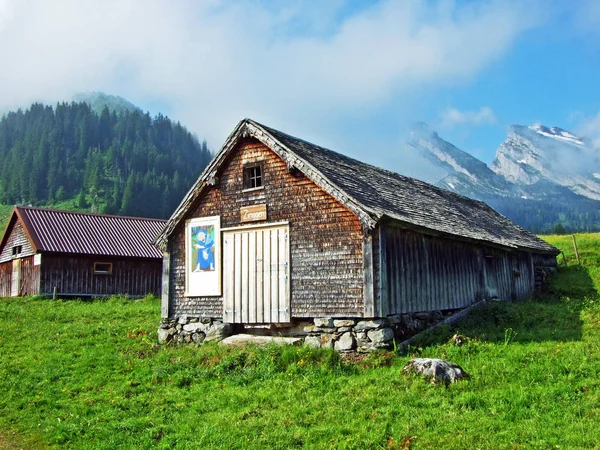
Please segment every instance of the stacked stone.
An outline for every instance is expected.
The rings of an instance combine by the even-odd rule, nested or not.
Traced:
[[[305,345],[320,348],[333,348],[338,351],[343,352],[357,351],[362,352],[369,352],[381,349],[391,349],[394,345],[394,339],[398,343],[434,325],[444,319],[445,315],[440,311],[404,314],[395,315],[384,318],[367,320],[320,318],[314,319],[314,325],[303,328],[307,335],[305,339]]]
[[[158,330],[158,339],[159,343],[166,343],[170,342],[179,343],[198,343],[214,341],[220,341],[232,334],[232,325],[221,321],[208,318],[189,317],[184,315],[176,319],[163,319]]]
[[[385,319],[364,320],[346,319],[318,318],[314,320],[314,326],[305,327],[305,331],[309,334],[305,339],[305,344],[313,347],[328,348],[333,348],[338,351],[342,352],[357,351],[367,352],[382,348],[389,348],[393,346],[394,332]]]
[[[401,314],[380,318],[365,320],[348,318],[344,319],[332,318],[317,318],[313,320],[314,325],[305,326],[303,330],[306,334],[304,345],[321,348],[332,348],[341,352],[369,352],[381,349],[392,349],[396,340],[398,344],[408,338],[436,324],[454,312],[450,310],[445,312],[437,311]],[[175,319],[163,319],[158,332],[158,339],[160,343],[199,343],[214,341],[220,341],[234,333],[232,325],[215,319],[195,317],[184,315]],[[278,328],[276,333],[284,335],[293,329]]]

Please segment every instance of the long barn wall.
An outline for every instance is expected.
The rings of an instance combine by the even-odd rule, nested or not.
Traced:
[[[52,255],[42,254],[40,294],[52,295],[56,286],[57,295],[105,296],[122,294],[132,296],[143,296],[149,294],[159,295],[161,288],[162,260],[156,260],[116,259],[108,257],[97,257],[93,258],[73,255]],[[112,275],[94,273],[94,262],[112,263]]]
[[[242,225],[240,218],[240,207],[258,204],[267,204],[268,223],[289,220],[291,263],[291,313],[293,318],[321,316],[340,317],[352,316],[360,317],[364,314],[363,283],[362,232],[359,220],[356,216],[310,180],[302,175],[296,176],[289,173],[285,163],[273,152],[255,139],[242,142],[220,174],[218,185],[210,189],[186,218],[221,216],[221,227],[233,227]],[[170,280],[170,317],[191,315],[221,318],[223,313],[222,297],[185,297],[185,232],[182,224],[175,232],[169,242],[171,275]],[[243,192],[242,169],[246,163],[263,161],[264,173],[264,189]]]
[[[412,231],[391,226],[385,226],[378,235],[378,240],[381,244],[381,251],[377,253],[378,288],[377,305],[377,315],[383,317],[394,314],[463,308],[485,298],[496,298],[500,300],[517,300],[527,298],[533,294],[535,287],[534,265],[531,253],[517,251],[511,252],[479,245],[437,237],[428,236]]]

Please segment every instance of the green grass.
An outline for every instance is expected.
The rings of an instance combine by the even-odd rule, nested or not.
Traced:
[[[417,348],[412,349],[414,355],[446,358],[463,366],[472,378],[444,388],[400,372],[410,357],[378,353],[359,364],[346,363],[333,351],[288,347],[229,349],[215,345],[162,347],[155,344],[160,306],[155,298],[133,301],[117,298],[106,301],[52,301],[33,298],[0,300],[0,449],[4,435],[25,448],[78,448],[85,449],[192,448],[396,448],[508,449],[519,448],[599,448],[600,438],[600,315],[599,299],[600,235],[577,236],[583,267],[562,268],[552,284],[555,295],[520,303],[492,303],[475,311],[454,329],[440,328]],[[549,237],[569,257],[570,237]],[[466,346],[455,347],[448,339],[455,331],[467,337]]]
[[[11,211],[12,213],[13,206],[9,205],[0,204],[0,233],[3,233],[10,217]]]

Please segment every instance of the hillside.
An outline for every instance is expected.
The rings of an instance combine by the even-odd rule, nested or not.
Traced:
[[[28,110],[7,113],[0,120],[0,203],[5,205],[26,204],[37,206],[57,206],[106,213],[165,218],[169,216],[212,157],[205,142],[201,143],[181,125],[160,114],[154,118],[138,109],[115,112],[104,106],[100,114],[96,113],[88,103],[60,103],[54,107],[34,103]]]
[[[86,93],[78,93],[73,96],[73,101],[77,103],[85,102],[89,104],[92,109],[96,114],[101,115],[104,107],[108,107],[109,111],[118,113],[129,112],[142,111],[132,103],[120,96],[111,95],[100,92],[90,92]]]
[[[577,236],[583,267],[574,264],[571,237],[554,236],[546,238],[564,251],[569,263],[554,277],[551,294],[539,299],[514,303],[494,302],[474,311],[453,329],[441,328],[421,341],[409,357],[380,352],[353,364],[329,350],[302,347],[226,348],[216,345],[158,346],[156,331],[161,313],[158,299],[135,301],[117,298],[106,301],[54,301],[39,299],[0,299],[0,443],[25,448],[137,448],[317,448],[458,449],[595,448],[600,440],[600,383],[600,234]],[[444,388],[401,373],[402,368],[413,355],[444,358],[459,364],[471,375],[469,379]],[[450,338],[455,332],[465,337],[465,344],[457,347]]]

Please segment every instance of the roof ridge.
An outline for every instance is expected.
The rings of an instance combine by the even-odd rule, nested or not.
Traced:
[[[440,192],[444,195],[449,194],[471,202],[479,202],[492,209],[488,204],[480,200],[474,199],[459,193],[454,192],[416,178],[401,174],[397,172],[362,161],[347,155],[327,148],[290,134],[262,124],[247,117],[245,120],[265,129],[268,132],[274,131],[295,140],[317,148],[323,151],[332,153],[337,156],[340,156],[349,160],[353,163],[368,167],[376,171],[387,174],[393,177],[414,182],[418,184],[427,186],[427,188]]]
[[[77,215],[83,215],[97,217],[113,218],[131,220],[141,220],[157,222],[168,222],[164,219],[160,219],[144,217],[129,216],[125,216],[110,214],[95,213],[79,211],[66,210],[50,208],[29,206],[15,206],[15,207],[21,210],[27,210],[44,211],[53,213],[57,213]]]

